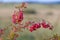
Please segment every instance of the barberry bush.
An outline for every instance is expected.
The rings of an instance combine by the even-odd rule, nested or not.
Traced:
[[[21,37],[24,38],[24,37],[20,36],[24,33],[25,29],[31,32],[31,33],[41,28],[52,30],[53,30],[53,25],[47,21],[43,19],[39,18],[29,18],[28,16],[28,20],[25,21],[24,19],[27,19],[25,18],[23,12],[24,14],[24,10],[23,9],[27,8],[26,3],[23,2],[21,6],[14,7],[18,9],[18,11],[14,11],[14,12],[11,18],[11,25],[9,21],[8,25],[7,23],[7,27],[1,28],[0,29],[0,40],[18,40],[17,38]],[[22,39],[18,39],[20,40],[22,40]],[[23,32],[22,34],[20,33]],[[8,28],[8,26],[9,26],[9,27]],[[32,37],[32,36],[31,35],[31,37]],[[33,38],[33,40],[34,40],[34,39]]]

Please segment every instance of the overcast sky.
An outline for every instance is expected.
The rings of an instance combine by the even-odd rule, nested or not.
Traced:
[[[0,0],[0,2],[20,2],[29,1],[40,2],[58,2],[56,1],[60,2],[60,0]]]

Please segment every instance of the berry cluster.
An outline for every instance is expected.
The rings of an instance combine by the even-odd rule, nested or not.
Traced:
[[[31,31],[31,32],[41,27],[41,24],[40,23],[37,23],[33,24],[32,27],[31,25],[29,30]]]
[[[16,13],[14,10],[14,14],[12,16],[12,21],[15,25],[16,24],[22,21],[23,19],[23,11],[21,10]]]
[[[51,31],[53,28],[53,26],[52,25],[48,23],[44,20],[45,21],[43,21],[40,23],[36,23],[29,27],[29,29],[32,33],[34,30],[38,30],[37,29],[42,27],[45,28],[49,28]]]
[[[43,28],[49,28],[51,31],[53,29],[53,25],[52,25],[44,20],[43,20],[41,24]]]

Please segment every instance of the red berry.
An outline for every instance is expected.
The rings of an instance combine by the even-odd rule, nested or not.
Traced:
[[[33,30],[33,28],[31,26],[29,30],[30,30],[31,33]]]
[[[21,9],[19,12],[18,18],[18,22],[21,22],[23,19],[23,11]]]
[[[37,28],[40,28],[41,26],[41,24],[39,23],[36,24],[38,25]]]
[[[16,23],[16,17],[15,19],[16,15],[14,13],[12,16],[12,21],[15,25]]]
[[[44,21],[41,23],[43,28],[47,28],[50,27],[50,23],[49,25],[46,21]]]
[[[35,26],[31,27],[34,29],[32,30],[36,30],[36,27]]]

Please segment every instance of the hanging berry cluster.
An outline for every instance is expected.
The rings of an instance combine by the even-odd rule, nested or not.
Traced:
[[[34,30],[38,30],[37,29],[42,27],[46,29],[46,28],[50,28],[48,29],[53,30],[53,26],[49,23],[48,23],[44,20],[41,21],[43,22],[39,22],[32,24],[29,28],[29,29],[32,33]]]

